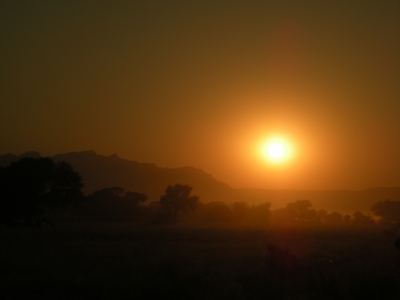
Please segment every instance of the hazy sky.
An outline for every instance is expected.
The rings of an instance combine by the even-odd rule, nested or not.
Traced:
[[[370,1],[363,0],[329,1],[192,1],[13,1],[0,1],[0,154],[21,154],[30,150],[38,151],[43,155],[89,150],[105,155],[117,153],[120,157],[141,162],[150,162],[162,167],[195,166],[234,187],[309,189],[359,189],[381,186],[400,186],[400,1]],[[284,136],[293,146],[293,157],[283,165],[272,165],[263,159],[260,152],[262,142],[274,135]]]

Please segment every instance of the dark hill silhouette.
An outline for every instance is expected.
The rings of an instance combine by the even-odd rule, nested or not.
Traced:
[[[18,156],[14,155],[9,153],[4,155],[0,156],[0,167],[5,167],[12,163],[10,162],[15,162],[23,158],[28,157],[35,158],[39,158],[43,157],[40,154],[40,153],[34,151],[30,151]]]
[[[191,167],[174,168],[159,168],[155,164],[145,163],[141,163],[120,158],[115,154],[106,157],[102,155],[97,154],[93,151],[83,151],[56,155],[52,158],[56,161],[66,161],[82,176],[85,186],[83,190],[85,194],[89,194],[96,190],[115,186],[119,186],[127,190],[148,194],[150,201],[158,201],[168,185],[181,184],[186,184],[193,187],[193,193],[199,196],[201,201],[205,202],[216,201],[227,201],[239,193],[226,184],[218,181],[202,170]],[[36,152],[28,152],[20,156],[16,156],[11,154],[0,156],[0,166],[5,166],[24,157],[40,157],[40,154]]]
[[[400,187],[388,188],[373,188],[359,191],[345,190],[326,190],[322,191],[310,190],[278,190],[256,189],[232,189],[226,184],[218,181],[202,170],[191,167],[173,168],[159,168],[155,164],[141,163],[120,158],[115,154],[108,156],[99,155],[92,151],[85,151],[54,155],[53,160],[58,161],[66,160],[82,176],[85,184],[84,191],[87,195],[98,189],[119,186],[127,190],[148,194],[150,201],[158,201],[168,185],[181,184],[186,184],[193,187],[193,193],[199,196],[201,202],[221,201],[229,203],[236,201],[246,201],[252,204],[259,204],[266,201],[272,204],[271,209],[284,207],[289,203],[302,199],[309,200],[315,209],[324,209],[328,211],[337,211],[349,213],[359,210],[367,213],[375,203],[389,199],[395,201],[400,201]],[[0,166],[5,166],[24,157],[40,157],[39,153],[31,151],[19,156],[8,154],[0,156]]]

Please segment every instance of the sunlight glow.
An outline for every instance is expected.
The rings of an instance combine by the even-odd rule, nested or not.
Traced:
[[[276,142],[268,146],[267,151],[269,156],[276,159],[279,158],[280,158],[285,154],[286,150],[284,146],[281,144]]]
[[[293,150],[291,145],[287,140],[282,137],[273,137],[264,142],[261,148],[261,152],[262,156],[270,162],[275,164],[279,164],[288,161],[289,159],[292,155]]]

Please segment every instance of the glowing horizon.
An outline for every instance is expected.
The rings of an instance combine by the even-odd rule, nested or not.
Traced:
[[[177,5],[157,0],[153,1],[98,1],[89,4],[84,1],[23,1],[7,1],[0,10],[2,50],[0,75],[2,81],[0,111],[0,154],[21,153],[34,150],[44,155],[92,150],[107,156],[116,153],[123,158],[170,168],[190,166],[204,170],[218,180],[236,188],[248,187],[272,189],[365,189],[378,186],[400,186],[400,103],[399,99],[400,31],[400,1],[357,3],[350,1],[319,1],[305,5],[288,1],[244,1],[239,5],[231,1],[179,1]],[[274,146],[271,155],[263,148],[275,139],[284,141],[282,146]]]

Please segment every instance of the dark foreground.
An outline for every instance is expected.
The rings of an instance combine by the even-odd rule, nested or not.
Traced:
[[[400,255],[394,246],[394,237],[385,236],[380,228],[306,229],[279,229],[201,228],[152,226],[108,225],[87,224],[83,225],[61,225],[55,229],[0,228],[1,247],[0,252],[0,299],[30,299],[34,297],[42,299],[364,299],[400,299]]]

